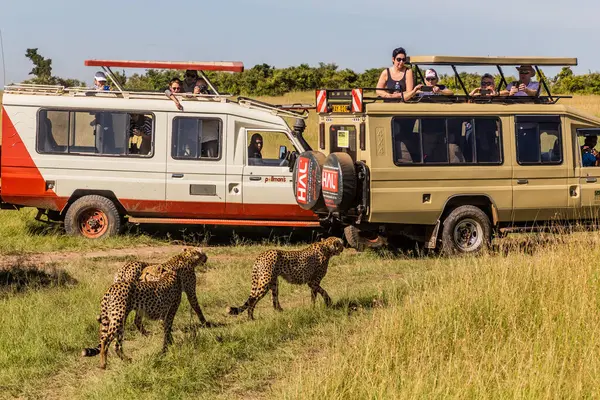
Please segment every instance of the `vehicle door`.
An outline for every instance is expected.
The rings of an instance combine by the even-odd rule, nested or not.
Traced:
[[[600,128],[585,128],[583,129],[574,129],[576,136],[576,145],[574,149],[575,167],[581,193],[580,209],[575,216],[576,218],[591,221],[597,224],[600,216],[600,164],[597,160],[600,156],[596,157],[597,153],[596,149],[597,147],[598,135],[600,135]]]
[[[297,205],[292,188],[292,173],[290,169],[290,154],[298,151],[285,131],[245,129],[245,137],[246,149],[242,177],[243,208],[244,218],[250,219],[279,220],[309,220],[316,218],[311,211],[304,210]]]
[[[574,170],[569,165],[570,158],[565,150],[565,141],[561,126],[561,117],[554,115],[546,116],[514,116],[516,162],[513,168],[513,221],[556,221],[566,219],[572,213],[573,203],[570,198],[578,196],[569,183],[569,175]]]
[[[221,218],[225,216],[226,209],[225,176],[226,169],[223,127],[225,123],[224,117],[217,115],[185,114],[170,113],[169,118],[170,129],[169,142],[170,150],[167,156],[166,193],[166,209],[169,217],[184,218]]]
[[[357,124],[349,123],[345,124],[332,124],[329,128],[329,148],[331,153],[336,152],[343,152],[349,154],[356,162],[357,144]]]

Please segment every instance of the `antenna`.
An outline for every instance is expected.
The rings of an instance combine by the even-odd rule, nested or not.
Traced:
[[[5,63],[4,50],[2,36],[2,31],[0,28],[0,50],[2,57],[2,66],[3,80],[3,84],[6,85],[5,68]]]

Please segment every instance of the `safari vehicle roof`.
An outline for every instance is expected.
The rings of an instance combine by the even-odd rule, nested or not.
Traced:
[[[410,64],[417,65],[444,65],[467,66],[488,65],[499,66],[527,65],[550,66],[573,66],[577,65],[577,58],[557,57],[529,57],[495,56],[448,56],[434,55],[432,56],[410,56]]]

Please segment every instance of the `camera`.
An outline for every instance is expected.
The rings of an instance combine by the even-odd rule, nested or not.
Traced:
[[[488,95],[492,93],[492,91],[488,89],[481,89],[480,92],[481,95]]]
[[[420,89],[421,92],[432,92],[433,90],[433,86],[422,86]]]

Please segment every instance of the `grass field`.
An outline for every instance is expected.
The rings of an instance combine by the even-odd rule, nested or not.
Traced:
[[[248,295],[252,261],[259,252],[279,245],[239,243],[233,246],[204,248],[209,257],[205,272],[198,272],[198,296],[207,318],[222,325],[211,329],[199,329],[184,299],[174,325],[175,342],[165,356],[159,355],[162,339],[159,323],[147,323],[152,335],[145,338],[135,331],[130,317],[124,348],[132,363],[121,362],[111,349],[107,371],[98,370],[99,358],[80,359],[80,349],[97,343],[97,315],[101,296],[124,257],[75,259],[42,267],[18,260],[12,271],[29,271],[28,283],[15,289],[5,271],[0,276],[0,398],[172,398],[231,399],[262,398],[276,399],[457,398],[538,398],[593,397],[600,391],[600,266],[600,233],[561,237],[539,244],[533,255],[514,250],[460,258],[410,258],[348,250],[332,260],[323,286],[334,299],[334,307],[326,310],[321,300],[312,308],[308,287],[281,283],[280,296],[284,313],[273,312],[269,295],[262,300],[255,311],[256,321],[248,322],[246,316],[232,317],[225,314],[226,305],[240,305]],[[49,250],[56,239],[41,234],[34,246]],[[105,248],[124,246],[138,236],[132,236],[120,242],[103,242]],[[13,228],[11,235],[25,237],[35,234]],[[166,259],[172,250],[166,247],[160,259]],[[0,232],[6,238],[4,219]]]

